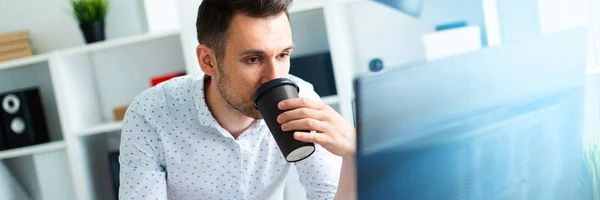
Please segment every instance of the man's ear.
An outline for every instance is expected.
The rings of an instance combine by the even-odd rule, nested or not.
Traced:
[[[206,75],[211,76],[216,76],[217,64],[216,56],[213,50],[205,45],[201,44],[199,44],[196,49],[196,53],[199,64],[201,69]]]

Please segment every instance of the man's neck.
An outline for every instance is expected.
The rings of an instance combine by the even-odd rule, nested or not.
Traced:
[[[206,103],[212,115],[216,120],[219,124],[222,127],[230,133],[233,137],[237,139],[247,128],[251,126],[255,119],[249,117],[230,107],[230,106],[221,95],[218,90],[216,83],[212,82],[211,78],[207,76],[204,81],[204,94],[206,98]]]

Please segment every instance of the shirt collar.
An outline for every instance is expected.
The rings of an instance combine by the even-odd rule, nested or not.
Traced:
[[[221,127],[218,124],[216,120],[212,115],[206,103],[205,95],[204,90],[204,81],[207,76],[205,75],[201,75],[203,76],[198,76],[194,77],[194,82],[196,82],[196,87],[197,85],[196,91],[194,97],[195,105],[197,112],[198,117],[200,124],[201,125],[213,128]]]

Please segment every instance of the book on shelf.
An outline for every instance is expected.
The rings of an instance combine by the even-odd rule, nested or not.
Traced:
[[[30,43],[26,40],[16,40],[18,41],[9,42],[0,44],[0,54],[5,52],[23,49],[30,49],[32,48]]]
[[[4,43],[21,40],[29,40],[29,33],[26,31],[18,31],[18,32],[0,33],[0,45],[2,45]]]
[[[31,56],[33,55],[33,53],[32,49],[28,48],[30,49],[25,48],[27,49],[23,49],[12,51],[4,52],[0,52],[0,61],[5,61],[20,58]]]
[[[26,31],[19,31],[21,32],[0,33],[0,61],[5,61],[34,55],[28,32]]]

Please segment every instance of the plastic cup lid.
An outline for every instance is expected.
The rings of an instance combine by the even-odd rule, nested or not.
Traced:
[[[299,88],[296,83],[291,80],[287,78],[279,78],[267,82],[259,87],[256,92],[255,92],[253,97],[254,107],[258,110],[257,101],[262,94],[267,91],[275,87],[282,85],[293,85],[298,91],[299,93]]]

